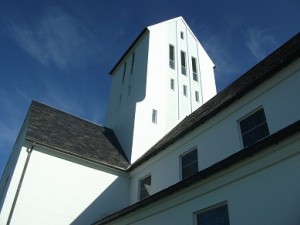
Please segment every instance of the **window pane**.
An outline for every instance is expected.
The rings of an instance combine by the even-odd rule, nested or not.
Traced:
[[[241,130],[244,147],[246,147],[269,135],[269,132],[265,116],[264,111],[265,110],[261,109],[256,112],[241,121],[240,122],[240,128]]]
[[[169,45],[169,64],[170,68],[174,69],[175,67],[175,58],[174,51],[174,47],[173,45]]]
[[[149,196],[150,196],[151,188],[151,176],[149,176],[140,181],[140,200],[141,200]]]
[[[198,164],[197,149],[194,149],[194,150],[186,154],[181,157],[182,175],[182,179],[184,179],[198,172]]]
[[[185,56],[185,52],[181,51],[181,65],[182,67],[186,67],[186,61]]]
[[[228,208],[227,205],[224,205],[219,207],[197,214],[197,225],[230,225],[229,220],[228,212]]]
[[[157,122],[157,110],[153,109],[152,114],[152,122],[156,124]]]

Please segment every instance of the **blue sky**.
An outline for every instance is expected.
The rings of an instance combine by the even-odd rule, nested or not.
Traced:
[[[300,0],[253,0],[239,1],[161,0],[139,0],[109,1],[91,0],[87,1],[71,0],[60,1],[52,0],[1,0],[0,7],[0,177],[3,171],[31,102],[33,99],[102,125],[104,119],[110,83],[110,78],[108,73],[144,27],[179,16],[183,16],[216,65],[215,75],[218,90],[221,90],[293,36],[300,31]]]

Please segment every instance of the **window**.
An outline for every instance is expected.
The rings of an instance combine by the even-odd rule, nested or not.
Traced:
[[[157,123],[157,110],[153,109],[152,112],[152,123],[158,124]]]
[[[134,64],[135,56],[135,52],[133,52],[132,56],[131,69],[131,73],[130,73],[132,76],[133,72]]]
[[[199,92],[197,91],[195,91],[195,98],[196,102],[199,102]]]
[[[243,143],[244,147],[246,147],[252,144],[269,135],[269,131],[264,111],[262,108],[260,109],[249,116],[243,119],[239,122],[240,126]]]
[[[183,41],[184,37],[184,34],[181,30],[180,35],[180,36]]]
[[[186,53],[183,51],[181,51],[181,73],[184,75],[186,75]]]
[[[197,63],[196,58],[192,57],[192,64],[193,78],[194,81],[198,81],[197,65]]]
[[[171,78],[170,81],[170,86],[171,90],[175,90],[175,83],[174,79]]]
[[[183,95],[186,96],[187,96],[187,86],[185,85],[183,85]]]
[[[127,64],[125,62],[124,67],[122,80],[122,84],[124,84],[125,79],[126,69]]]
[[[197,225],[230,225],[228,212],[228,208],[227,204],[222,204],[224,205],[221,205],[207,209],[201,212],[196,215]]]
[[[181,173],[182,171],[181,175],[182,179],[184,179],[198,172],[198,164],[197,149],[193,149],[195,150],[190,151],[187,153],[181,156]]]
[[[150,196],[151,192],[151,175],[148,176],[144,178],[139,181],[139,200],[142,200]]]
[[[170,68],[175,69],[175,57],[174,50],[174,46],[170,44],[169,47],[169,64]]]
[[[130,96],[131,92],[131,86],[129,84],[128,89],[128,96]]]

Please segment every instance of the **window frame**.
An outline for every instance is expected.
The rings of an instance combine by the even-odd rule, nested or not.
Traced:
[[[175,80],[172,78],[170,78],[170,89],[174,91],[175,89]]]
[[[138,201],[140,201],[150,196],[151,196],[152,179],[151,173],[143,177],[138,180]],[[142,184],[142,182],[146,180],[146,179],[150,178],[150,187],[149,191],[145,186],[145,190],[147,191],[147,196],[142,196],[142,190],[144,190]]]
[[[169,66],[171,69],[175,69],[175,46],[171,44],[169,44]]]
[[[187,85],[183,85],[183,94],[186,98],[188,95]]]
[[[192,61],[192,65],[193,79],[194,81],[198,82],[199,78],[198,80],[198,72],[197,61],[196,57],[191,56],[193,57],[191,57]]]
[[[199,92],[197,91],[195,91],[195,101],[198,102],[200,101],[199,96]]]
[[[181,74],[186,75],[187,75],[187,67],[186,56],[186,52],[181,50],[180,53],[181,70]]]
[[[270,135],[267,118],[263,107],[261,106],[247,114],[238,120],[238,124],[240,137],[241,143],[244,148],[245,148],[253,144]],[[264,117],[264,122],[257,124],[256,125],[245,132],[243,132],[243,129],[240,123],[260,112],[261,111],[261,109]],[[264,128],[267,134],[263,136],[256,138],[255,139],[255,140],[250,141],[243,138],[247,135],[244,135],[250,132],[258,129],[264,126],[265,125],[267,126]],[[248,143],[249,142],[251,143]]]
[[[180,164],[180,179],[182,180],[186,179],[191,176],[198,172],[199,172],[199,166],[198,151],[197,147],[194,147],[189,150],[185,152],[179,156]],[[197,171],[187,176],[183,176],[184,174],[183,175],[184,171],[184,167],[185,168],[190,165],[196,162],[197,167]],[[195,151],[196,153],[196,160],[193,161],[188,163],[187,165],[183,165],[183,157],[184,157],[190,154]]]
[[[205,213],[212,212],[214,210],[218,209],[222,207],[227,207],[225,208],[226,212],[226,215],[224,215],[228,218],[225,218],[229,221],[225,221],[229,223],[227,224],[230,225],[230,219],[228,203],[229,202],[226,201],[207,207],[195,212],[194,213],[193,218],[194,216],[194,224],[196,225],[200,224],[200,221],[198,221],[200,215]]]
[[[182,31],[180,31],[180,37],[183,41],[184,39],[184,32]]]
[[[153,124],[157,124],[157,115],[158,113],[156,109],[152,109],[152,120],[151,120]]]

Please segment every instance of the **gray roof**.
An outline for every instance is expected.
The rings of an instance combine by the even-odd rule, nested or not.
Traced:
[[[112,130],[90,122],[40,103],[36,101],[32,101],[28,116],[28,125],[26,137],[27,140],[71,155],[118,169],[125,170],[128,168],[129,164],[115,135]]]

